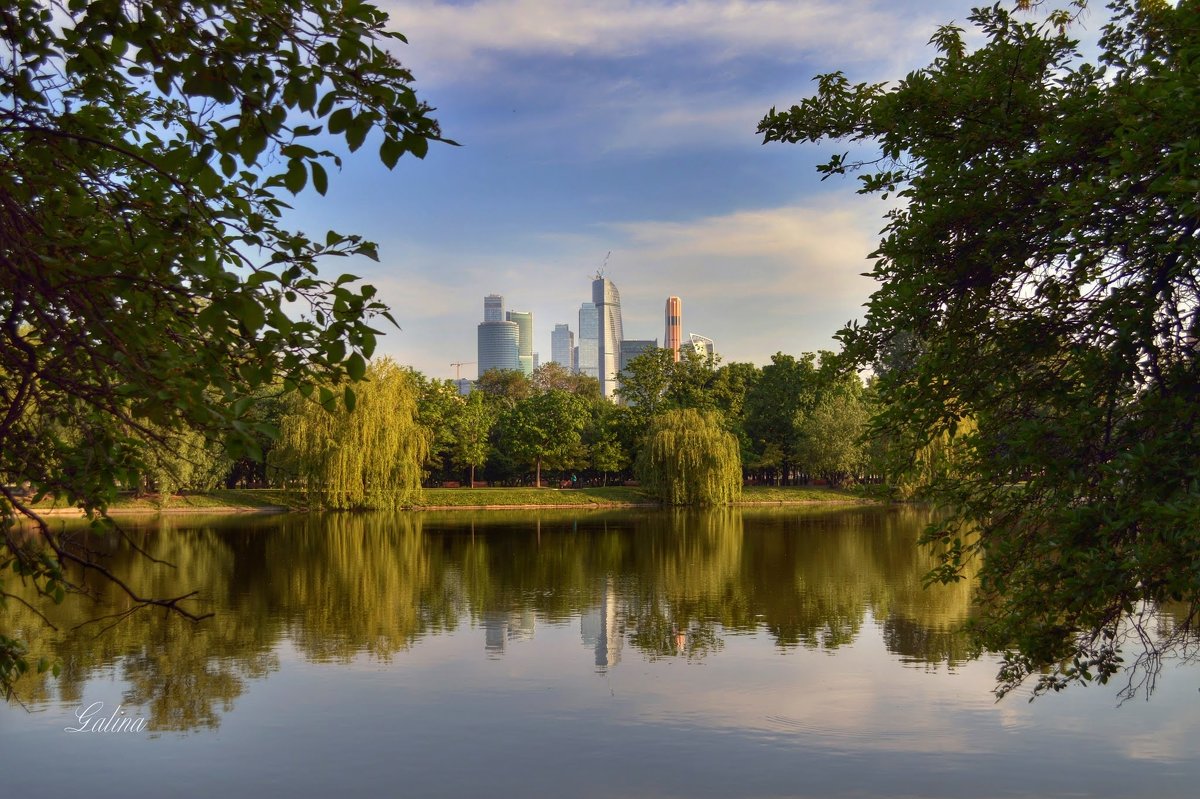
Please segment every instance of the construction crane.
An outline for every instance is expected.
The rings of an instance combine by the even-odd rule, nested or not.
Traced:
[[[611,250],[606,253],[601,265],[595,274],[593,279],[602,279],[604,275],[604,271],[611,255]]]
[[[477,362],[453,362],[449,364],[456,368],[456,381],[461,379],[461,365],[467,365],[474,364]]]

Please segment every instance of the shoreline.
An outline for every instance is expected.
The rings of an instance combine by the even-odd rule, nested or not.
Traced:
[[[636,486],[573,488],[425,488],[418,503],[398,510],[408,512],[536,510],[541,509],[567,510],[574,509],[592,510],[672,507],[655,500]],[[160,506],[155,495],[122,497],[108,509],[110,517],[137,517],[191,515],[259,515],[314,512],[303,506],[301,496],[282,489],[219,489],[174,496]],[[877,498],[857,495],[846,490],[809,486],[745,486],[741,499],[726,507],[845,506],[886,504]],[[81,511],[74,507],[50,506],[31,510],[46,518],[85,517]]]
[[[532,510],[548,509],[553,510],[593,510],[674,507],[652,502],[595,502],[591,503],[531,503],[415,506],[399,509],[403,513],[424,512]],[[215,506],[172,506],[161,508],[112,508],[107,515],[111,517],[130,516],[179,515],[258,515],[301,514],[337,511],[315,511],[278,505],[266,506]],[[775,507],[841,505],[876,505],[883,504],[879,499],[830,498],[825,499],[769,500],[754,500],[738,501],[722,507]],[[84,518],[83,512],[75,508],[35,509],[38,516]]]

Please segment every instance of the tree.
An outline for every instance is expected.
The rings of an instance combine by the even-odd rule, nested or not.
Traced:
[[[745,430],[756,456],[755,466],[775,472],[781,482],[786,483],[790,478],[796,464],[794,425],[797,414],[810,409],[816,398],[817,372],[814,353],[806,353],[798,360],[793,356],[777,352],[771,359],[771,363],[763,367],[759,378],[746,394],[744,402]]]
[[[1200,217],[1196,188],[1200,183],[1200,1],[1115,0],[1100,38],[1098,63],[1086,63],[1070,35],[1070,13],[1056,12],[1043,23],[1021,20],[1000,6],[975,10],[970,17],[985,41],[970,52],[958,27],[942,26],[931,39],[938,53],[929,65],[892,85],[852,85],[839,73],[821,75],[816,94],[786,112],[771,111],[759,125],[766,141],[816,141],[827,138],[878,144],[878,158],[835,155],[819,169],[827,176],[859,170],[863,193],[898,194],[904,202],[889,212],[872,271],[879,284],[862,324],[851,324],[839,335],[859,366],[880,358],[899,337],[920,343],[901,369],[879,377],[882,408],[873,429],[916,448],[948,437],[956,442],[956,468],[944,471],[931,490],[947,510],[946,521],[928,532],[927,540],[945,545],[946,560],[935,576],[952,581],[972,556],[980,556],[978,643],[1005,654],[997,691],[1003,694],[1037,672],[1036,693],[1115,674],[1132,648],[1130,687],[1151,687],[1158,667],[1195,628],[1200,595],[1196,558],[1200,552],[1200,380],[1196,343],[1200,336]],[[1161,624],[1155,610],[1172,601],[1184,607],[1183,623]]]
[[[541,487],[541,466],[557,470],[573,468],[583,464],[585,459],[581,433],[587,421],[587,409],[581,397],[555,389],[524,399],[504,416],[501,436],[509,450],[517,461],[535,468],[535,485]]]
[[[737,500],[741,494],[742,477],[739,447],[736,438],[725,429],[717,412],[690,409],[666,411],[652,423],[638,461],[637,471],[642,485],[665,503],[676,505],[712,505],[727,504]]]
[[[487,461],[490,450],[489,435],[496,418],[495,412],[486,400],[485,395],[479,391],[472,391],[468,396],[464,405],[454,419],[454,461],[469,468],[469,487],[474,485],[476,468],[484,465]]]
[[[581,374],[570,372],[558,363],[551,361],[541,365],[533,371],[530,381],[533,391],[538,392],[545,392],[553,389],[557,389],[578,395],[587,399],[597,399],[601,397],[599,382],[596,378]]]
[[[606,485],[610,473],[623,471],[628,468],[631,462],[629,435],[631,423],[631,409],[625,406],[617,405],[602,399],[593,405],[590,424],[585,432],[585,444],[590,448],[590,467],[602,473],[602,485]]]
[[[349,403],[353,392],[343,380],[361,378],[378,336],[371,317],[390,318],[372,288],[347,275],[328,281],[317,270],[324,256],[375,256],[373,243],[331,231],[316,239],[282,226],[287,197],[310,185],[321,195],[328,189],[328,165],[340,166],[341,156],[320,146],[360,148],[371,134],[382,161],[391,168],[405,152],[421,158],[440,130],[410,86],[411,76],[383,47],[401,35],[387,30],[387,15],[369,3],[285,0],[266,5],[245,0],[58,2],[12,0],[0,16],[0,475],[102,515],[121,486],[134,486],[147,470],[148,441],[165,442],[161,431],[193,429],[225,442],[231,457],[256,454],[258,439],[274,431],[249,413],[258,389],[279,380],[286,390],[320,390],[322,402],[333,401],[329,386],[339,385]],[[135,602],[181,609],[180,600],[146,598],[83,551],[66,547],[16,491],[0,485],[0,572],[11,567],[55,598],[63,594],[65,564],[115,579]],[[47,551],[33,551],[11,534],[18,515],[38,522]],[[21,663],[19,642],[0,642],[0,685]],[[60,435],[72,425],[81,435]]]
[[[799,412],[795,421],[797,458],[808,470],[822,477],[835,487],[862,475],[867,465],[867,446],[864,438],[870,414],[863,401],[861,385],[856,376],[850,376],[824,391],[811,410]]]
[[[420,372],[413,371],[413,376],[419,389],[418,416],[420,423],[431,433],[431,441],[424,465],[426,476],[444,474],[455,449],[456,418],[463,408],[464,401],[452,380],[428,378]]]
[[[475,390],[479,391],[496,401],[499,406],[511,409],[519,402],[531,396],[534,392],[533,386],[529,379],[521,372],[516,370],[489,370],[480,376],[476,383]]]
[[[358,386],[353,409],[319,403],[296,394],[291,408],[283,417],[279,442],[274,453],[276,467],[297,481],[310,506],[334,509],[396,509],[419,497],[425,461],[433,434],[419,422],[420,388],[414,373],[385,358],[371,363],[364,379]]]

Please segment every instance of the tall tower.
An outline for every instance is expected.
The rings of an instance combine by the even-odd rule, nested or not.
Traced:
[[[574,372],[576,367],[574,361],[575,336],[567,324],[556,324],[552,333],[552,355],[551,360],[570,372]]]
[[[517,324],[519,329],[518,347],[519,365],[520,370],[527,376],[531,376],[535,367],[533,348],[533,317],[531,312],[508,311],[505,315],[506,320]]]
[[[592,283],[592,301],[596,308],[599,316],[598,377],[602,394],[606,397],[613,397],[616,390],[619,371],[620,343],[624,339],[619,292],[613,282],[597,274]]]
[[[503,321],[503,298],[498,295],[487,295],[484,302],[484,321],[478,325],[477,336],[477,359],[478,373],[481,377],[486,371],[495,369],[506,370],[517,370],[521,368],[519,358],[519,328],[517,322]]]
[[[593,302],[586,302],[581,305],[578,317],[578,351],[576,359],[576,369],[580,374],[595,378],[599,378],[599,323],[598,310]]]
[[[497,322],[504,321],[503,300],[502,295],[492,294],[484,297],[484,322]]]
[[[665,325],[664,348],[670,351],[675,362],[679,361],[680,355],[679,350],[681,343],[681,298],[671,295],[666,301],[665,314]]]

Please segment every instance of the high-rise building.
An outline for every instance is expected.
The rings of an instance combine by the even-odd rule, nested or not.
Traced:
[[[620,347],[620,359],[619,364],[621,372],[625,371],[629,361],[650,349],[657,348],[658,344],[657,338],[652,340],[622,340]]]
[[[693,348],[697,355],[711,363],[714,359],[716,354],[715,349],[715,345],[712,339],[692,332],[689,336],[689,346]]]
[[[504,321],[503,298],[501,295],[492,294],[486,296],[484,300],[484,322],[497,322]]]
[[[574,361],[575,337],[568,324],[555,324],[552,334],[552,355],[551,360],[570,372],[574,372],[576,367]]]
[[[586,302],[581,305],[579,313],[578,336],[578,352],[576,360],[576,369],[580,374],[599,379],[599,321],[598,310],[594,303]]]
[[[623,375],[629,362],[638,356],[651,349],[656,348],[658,344],[657,339],[652,340],[624,340],[621,342],[620,359],[620,375]],[[622,380],[619,374],[618,381],[618,385]]]
[[[508,321],[517,323],[519,330],[518,346],[519,366],[520,370],[528,377],[532,374],[535,367],[533,348],[533,317],[531,312],[507,311],[505,317]]]
[[[681,343],[681,298],[672,295],[666,300],[665,315],[665,325],[664,348],[671,352],[675,361],[679,361],[679,350]]]
[[[487,371],[496,369],[507,370],[520,370],[519,351],[519,327],[517,323],[503,320],[503,298],[498,295],[487,295],[484,302],[485,320],[477,326],[477,361],[478,373],[481,377]]]
[[[620,366],[620,343],[623,339],[623,330],[619,292],[612,281],[597,275],[592,284],[592,302],[596,307],[599,319],[598,352],[598,376],[602,395],[610,398],[615,394]]]

